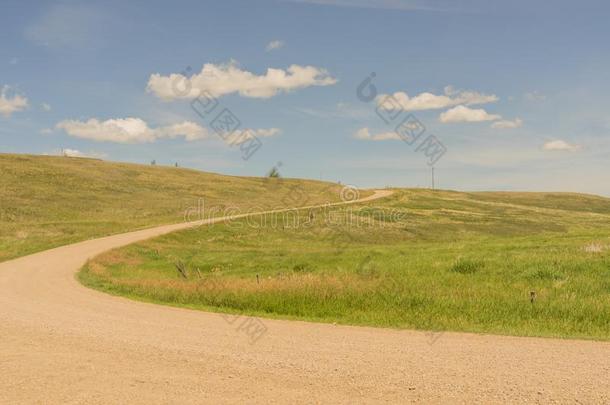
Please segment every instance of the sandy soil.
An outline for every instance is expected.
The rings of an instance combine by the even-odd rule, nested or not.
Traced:
[[[525,403],[610,403],[610,343],[449,333],[440,334],[240,317],[234,317],[142,303],[108,295],[82,287],[73,276],[87,259],[110,249],[193,225],[177,224],[87,241],[43,252],[0,264],[0,403],[239,403]],[[372,198],[388,195],[384,190]]]

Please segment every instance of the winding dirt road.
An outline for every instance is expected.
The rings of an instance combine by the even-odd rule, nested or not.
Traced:
[[[340,403],[424,402],[429,403],[610,403],[610,343],[448,333],[433,335],[429,333],[250,318],[228,318],[217,314],[154,305],[111,296],[81,286],[73,276],[87,259],[110,249],[194,225],[190,223],[166,226],[87,241],[50,250],[0,264],[0,403],[12,404],[27,403],[53,404],[66,403]],[[383,190],[368,199],[379,198],[389,194]]]

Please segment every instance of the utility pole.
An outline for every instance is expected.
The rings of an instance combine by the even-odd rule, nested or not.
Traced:
[[[431,170],[431,174],[432,186],[432,190],[435,190],[435,179],[434,168],[432,165]]]

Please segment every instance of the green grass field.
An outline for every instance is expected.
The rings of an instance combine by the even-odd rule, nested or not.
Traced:
[[[353,207],[300,212],[297,223],[294,214],[252,218],[174,233],[106,253],[90,261],[78,276],[85,285],[111,293],[153,302],[215,311],[244,313],[273,317],[389,327],[482,332],[501,334],[603,339],[610,339],[610,199],[586,195],[535,193],[471,193],[419,190],[397,190],[392,197]],[[185,271],[183,276],[175,266],[181,262]]]
[[[201,198],[207,207],[217,207],[216,216],[228,207],[236,207],[243,211],[338,201],[341,187],[335,184],[301,180],[237,177],[214,174],[179,168],[106,162],[98,160],[61,157],[0,154],[0,262],[42,250],[91,238],[158,225],[181,222],[187,209],[198,206]]]

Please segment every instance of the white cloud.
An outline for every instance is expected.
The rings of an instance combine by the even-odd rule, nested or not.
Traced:
[[[398,108],[407,111],[411,111],[439,109],[461,105],[473,105],[490,103],[498,101],[497,95],[489,95],[473,91],[457,91],[451,86],[446,86],[442,95],[437,95],[427,92],[421,93],[415,96],[411,97],[405,92],[397,92],[391,95],[393,99],[387,99],[388,95],[383,94],[377,97],[377,101],[378,105],[387,109],[394,109]]]
[[[5,117],[9,117],[15,112],[21,111],[28,107],[28,99],[25,97],[18,94],[10,94],[12,93],[9,86],[3,86],[0,92],[0,114],[4,115]]]
[[[443,123],[466,122],[474,122],[491,121],[501,119],[501,115],[491,114],[487,113],[484,109],[472,109],[462,105],[458,105],[460,106],[455,107],[440,114],[439,119]]]
[[[16,65],[19,61],[20,60],[16,57],[14,57],[10,59],[9,63],[12,65]]]
[[[528,92],[524,94],[524,98],[529,101],[534,102],[541,102],[546,100],[546,96],[542,94],[538,91],[531,91],[533,92]]]
[[[364,140],[378,141],[391,140],[401,140],[400,136],[395,132],[384,132],[376,134],[371,134],[369,129],[365,127],[360,129],[353,134],[354,138]]]
[[[254,132],[257,137],[272,137],[280,134],[281,133],[280,129],[276,128],[271,128],[267,129],[258,129],[252,130],[252,128],[251,131],[255,131]]]
[[[202,127],[195,123],[187,121],[173,125],[155,128],[150,128],[144,120],[137,118],[126,118],[122,119],[112,119],[101,121],[94,119],[90,119],[86,121],[70,120],[65,120],[58,123],[55,128],[64,130],[70,136],[98,141],[104,141],[122,143],[144,143],[153,142],[161,138],[171,138],[184,137],[187,142],[205,138],[209,135],[207,129]]]
[[[42,103],[41,106],[43,110],[48,112],[49,110],[50,112],[52,108],[51,107],[48,103]]]
[[[61,152],[64,156],[75,157],[80,157],[84,155],[83,153],[77,150],[66,148],[67,149],[62,149]]]
[[[57,155],[69,157],[89,158],[93,158],[100,159],[107,157],[107,155],[103,153],[97,152],[89,152],[85,153],[75,149],[66,148],[62,148],[52,152],[53,155]]]
[[[517,128],[522,126],[523,122],[520,118],[516,118],[513,120],[503,120],[497,121],[491,124],[492,129],[493,128],[500,129],[510,129]]]
[[[53,131],[53,129],[49,128],[44,128],[40,130],[39,133],[44,135],[48,135],[52,133]]]
[[[122,119],[111,119],[103,121],[92,119],[85,121],[65,120],[58,123],[55,128],[63,130],[69,135],[74,137],[99,141],[122,143],[151,143],[163,138],[171,139],[182,137],[187,141],[194,141],[207,138],[210,134],[209,130],[191,121],[186,121],[171,125],[152,128],[143,120],[139,118],[126,118]],[[278,136],[282,131],[276,127],[266,129],[244,129],[225,138],[227,143],[238,142],[247,132],[260,138]]]
[[[544,144],[542,149],[549,151],[568,151],[573,152],[582,149],[582,145],[572,144],[562,140],[555,140],[553,141],[549,141]]]
[[[280,69],[268,68],[264,75],[259,75],[240,69],[234,61],[227,64],[205,64],[200,73],[195,74],[188,78],[181,74],[172,74],[165,76],[158,74],[152,74],[148,80],[147,90],[163,100],[188,99],[196,98],[204,90],[217,97],[238,92],[241,96],[253,98],[269,98],[279,93],[312,86],[325,86],[334,84],[338,81],[329,75],[326,70],[312,66],[306,66],[292,65],[285,70]]]
[[[188,141],[193,141],[205,138],[209,135],[207,129],[191,121],[184,121],[184,122],[154,129],[152,131],[156,138],[174,138],[182,136]]]
[[[275,40],[268,43],[265,49],[268,52],[282,48],[284,46],[285,42],[281,40]]]
[[[245,129],[240,131],[236,131],[223,139],[230,145],[237,144],[244,142],[244,140],[251,138],[253,135],[259,138],[263,138],[276,136],[280,134],[281,130],[277,128],[271,128],[267,129]]]

